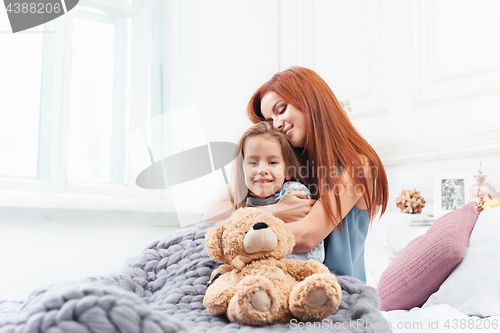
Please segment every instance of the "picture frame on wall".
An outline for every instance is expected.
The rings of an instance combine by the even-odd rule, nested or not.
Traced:
[[[439,217],[451,212],[456,209],[461,208],[467,203],[470,202],[470,195],[469,191],[472,180],[472,173],[449,173],[447,174],[434,174],[434,216]]]

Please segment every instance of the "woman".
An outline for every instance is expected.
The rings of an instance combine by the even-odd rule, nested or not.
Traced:
[[[301,169],[296,171],[306,180],[309,189],[316,201],[306,199],[299,193],[290,193],[277,204],[262,207],[287,223],[296,240],[293,253],[307,252],[324,239],[326,248],[325,263],[334,274],[353,276],[365,282],[366,278],[364,263],[364,244],[368,230],[369,223],[380,210],[382,215],[387,207],[388,187],[385,171],[380,159],[373,149],[361,136],[353,126],[331,90],[323,79],[314,71],[300,67],[295,67],[276,74],[255,92],[247,107],[247,114],[252,122],[267,121],[286,135],[296,150],[301,160]],[[219,202],[217,209],[222,212],[223,207],[228,208],[227,203]]]

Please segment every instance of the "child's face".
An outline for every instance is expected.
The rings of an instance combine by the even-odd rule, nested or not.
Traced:
[[[286,166],[284,161],[280,144],[273,140],[262,136],[257,136],[249,138],[245,141],[243,167],[245,182],[248,189],[256,197],[261,199],[269,197],[280,189],[284,182],[286,177]]]

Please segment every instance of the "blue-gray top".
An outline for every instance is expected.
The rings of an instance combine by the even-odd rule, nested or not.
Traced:
[[[329,268],[331,272],[337,275],[346,275],[354,277],[366,283],[366,279],[364,255],[365,241],[367,236],[369,224],[369,215],[367,209],[366,211],[353,207],[349,213],[343,218],[343,231],[341,236],[335,229],[325,238],[325,257],[324,264]]]

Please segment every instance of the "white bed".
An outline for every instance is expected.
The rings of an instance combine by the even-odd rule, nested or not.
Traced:
[[[422,307],[416,307],[409,310],[401,310],[383,311],[384,317],[389,321],[394,332],[500,332],[500,284],[497,282],[500,268],[500,245],[496,241],[500,236],[500,208],[486,209],[479,217],[470,237],[465,257],[442,284],[439,290],[431,296]],[[411,220],[413,216],[400,213],[387,213],[379,220],[374,223],[368,236],[365,251],[365,255],[367,275],[367,284],[376,288],[380,280],[382,273],[394,259],[399,251],[403,249],[412,239],[425,233],[429,227],[412,225]]]

